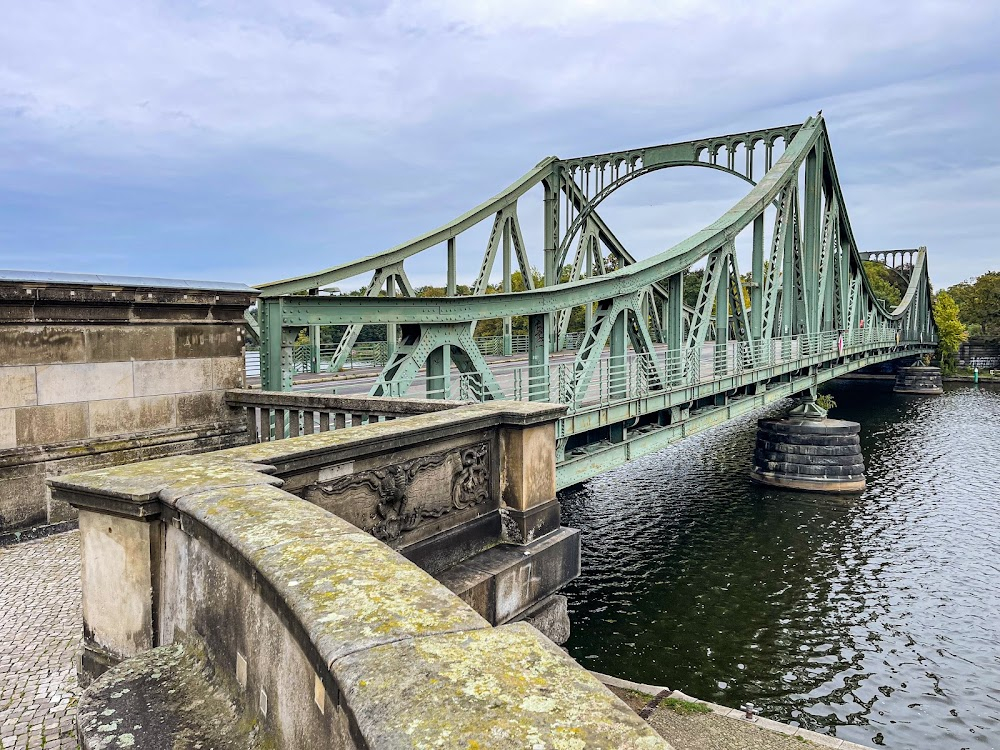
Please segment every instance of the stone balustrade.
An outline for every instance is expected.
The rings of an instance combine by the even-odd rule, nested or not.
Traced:
[[[265,442],[369,424],[450,409],[470,403],[461,401],[395,398],[391,399],[303,392],[273,392],[250,389],[236,389],[226,392],[226,401],[232,408],[245,410],[250,442]]]
[[[193,740],[229,736],[227,747],[336,748],[667,748],[666,742],[550,641],[523,619],[579,570],[579,535],[559,526],[555,496],[554,429],[560,406],[503,402],[470,405],[337,431],[81,473],[51,480],[54,496],[78,508],[83,561],[84,647],[81,664],[86,676],[100,675],[81,702],[80,725],[84,747],[152,746],[157,733]],[[212,707],[203,721],[187,704]]]

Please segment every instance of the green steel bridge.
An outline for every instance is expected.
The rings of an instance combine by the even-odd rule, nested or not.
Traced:
[[[861,253],[853,235],[822,114],[801,124],[569,159],[548,158],[496,196],[441,227],[387,251],[318,272],[261,285],[257,312],[247,320],[260,341],[261,388],[271,391],[292,390],[298,331],[307,328],[317,349],[320,326],[347,326],[330,357],[330,370],[337,371],[348,361],[364,324],[386,327],[386,362],[364,387],[372,396],[550,401],[566,406],[557,431],[558,486],[566,487],[742,413],[790,396],[814,397],[820,383],[872,364],[932,353],[937,340],[925,248]],[[621,186],[655,171],[683,165],[721,170],[750,183],[750,191],[718,220],[671,248],[641,261],[632,256],[597,210]],[[403,267],[410,258],[444,249],[448,263],[443,297],[418,296]],[[481,222],[493,222],[469,294],[458,295],[458,255]],[[874,293],[864,267],[866,259],[884,263],[906,283],[902,301],[892,310]],[[518,216],[519,200],[541,187],[542,236],[526,240]],[[478,321],[503,319],[495,357],[487,357],[473,335]],[[328,293],[326,287],[363,274],[372,276],[362,296]],[[685,272],[704,262],[696,303],[685,307],[683,295]],[[744,277],[737,261],[737,247],[748,247],[752,266]],[[488,288],[498,256],[503,267],[499,294]],[[583,331],[569,332],[573,310],[583,310]],[[533,273],[529,251],[542,253],[541,273]],[[512,290],[517,270],[525,289]],[[514,337],[513,330],[526,325],[526,337]]]

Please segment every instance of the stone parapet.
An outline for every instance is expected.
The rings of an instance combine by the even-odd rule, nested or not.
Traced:
[[[226,406],[224,391],[243,385],[243,312],[252,302],[256,291],[242,285],[82,275],[0,272],[0,533],[44,522],[56,523],[72,516],[70,508],[52,504],[44,483],[44,476],[163,455],[227,447],[245,440],[242,414]]]
[[[523,747],[670,748],[648,726],[571,659],[527,623],[493,624],[498,606],[507,607],[503,618],[559,619],[559,606],[533,607],[578,570],[579,537],[573,530],[560,529],[519,548],[496,537],[489,551],[496,568],[491,584],[503,594],[475,607],[405,557],[407,544],[395,549],[376,538],[359,506],[372,501],[362,494],[352,506],[357,525],[306,499],[310,477],[352,461],[356,476],[377,476],[384,512],[371,505],[377,518],[386,519],[386,499],[428,511],[430,523],[467,508],[454,507],[455,477],[463,490],[488,489],[487,500],[473,505],[482,518],[499,512],[501,431],[521,426],[552,428],[560,410],[544,405],[490,403],[194,456],[102,469],[50,480],[57,497],[80,508],[86,652],[91,665],[114,664],[81,701],[80,735],[85,748],[114,744],[135,725],[143,728],[129,740],[141,747],[156,738],[148,733],[182,719],[185,740],[212,739],[210,726],[201,735],[164,690],[146,701],[128,701],[126,688],[147,684],[150,670],[165,669],[177,695],[223,694],[236,709],[230,725],[245,731],[240,747],[392,749],[426,747],[519,748]],[[423,444],[425,454],[442,455],[441,445],[454,443],[460,456],[470,434],[487,447],[487,473],[469,472],[462,461],[436,480],[447,491],[436,501],[431,484],[411,496],[404,475],[383,469],[420,458],[406,453]],[[440,472],[447,458],[414,471]],[[97,721],[121,711],[121,723]],[[157,657],[142,656],[150,650],[174,649]],[[516,551],[505,564],[501,549]],[[489,572],[478,583],[488,590]]]

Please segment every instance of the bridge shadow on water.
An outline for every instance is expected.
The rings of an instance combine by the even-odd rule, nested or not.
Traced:
[[[839,405],[833,416],[860,422],[869,486],[862,495],[841,497],[776,491],[751,485],[748,479],[757,418],[787,409],[786,404],[727,424],[562,493],[563,523],[583,530],[583,575],[569,590],[574,631],[568,648],[583,665],[602,672],[669,687],[734,707],[751,700],[768,716],[855,741],[896,747],[989,748],[1000,742],[1000,577],[1000,517],[995,508],[1000,486],[1000,391],[953,385],[940,398],[892,395],[891,383],[853,382],[829,385]]]

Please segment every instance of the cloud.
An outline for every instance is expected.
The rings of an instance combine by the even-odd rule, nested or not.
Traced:
[[[998,113],[995,49],[1000,9],[992,3],[757,3],[555,0],[551,2],[454,0],[325,3],[318,0],[180,3],[43,0],[7,6],[0,41],[0,265],[31,250],[42,268],[77,256],[79,266],[126,257],[109,271],[204,276],[206,244],[213,245],[212,271],[248,282],[321,267],[378,250],[433,227],[494,193],[548,154],[570,155],[798,121],[823,107],[860,242],[923,244],[923,237],[937,237],[970,263],[983,261],[966,223],[949,222],[948,216],[965,216],[966,197],[996,199],[997,188],[982,180],[962,181],[965,171],[996,163],[991,126]],[[626,212],[621,233],[650,248],[691,223],[669,218],[702,215],[712,196],[700,196],[688,212],[684,189],[656,198],[673,202],[671,209]],[[939,211],[908,211],[906,192],[938,196]],[[995,237],[1000,219],[982,216],[974,224]],[[414,275],[430,277],[440,270],[415,263]]]

